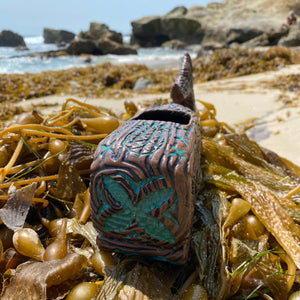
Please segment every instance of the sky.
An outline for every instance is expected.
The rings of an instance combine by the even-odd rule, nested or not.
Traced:
[[[78,34],[81,30],[85,31],[88,30],[90,22],[101,22],[107,24],[111,29],[128,35],[131,31],[130,21],[144,17],[157,14],[162,15],[167,13],[177,6],[183,5],[187,8],[196,5],[206,5],[212,0],[115,0],[0,0],[0,31],[5,30],[11,30],[23,36],[38,35],[42,35],[44,27],[67,30]],[[222,0],[213,0],[219,2]]]

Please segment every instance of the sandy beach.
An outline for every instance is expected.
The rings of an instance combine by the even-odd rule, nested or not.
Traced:
[[[300,65],[291,65],[277,71],[272,71],[228,79],[218,80],[193,85],[196,99],[212,103],[216,108],[218,121],[225,122],[239,131],[243,124],[249,124],[249,128],[246,132],[251,138],[262,146],[274,151],[281,156],[291,161],[296,164],[300,165],[300,158],[299,154],[300,144],[300,101],[295,92],[286,93],[276,88],[269,87],[268,83],[276,81],[279,75],[300,74]],[[71,95],[59,96],[55,95],[28,100],[19,104],[27,110],[31,110],[33,106],[40,104],[56,104],[48,108],[49,110],[60,109],[60,105],[67,99],[71,97],[94,105],[101,106],[110,109],[117,114],[124,112],[124,99],[90,98],[85,98],[75,97]],[[133,92],[126,97],[137,104],[146,100],[165,99],[170,99],[169,93],[154,94]],[[291,104],[284,104],[282,100],[288,98],[293,100]],[[198,109],[202,105],[198,102]]]

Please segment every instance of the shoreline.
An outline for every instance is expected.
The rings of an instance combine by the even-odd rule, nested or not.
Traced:
[[[216,108],[218,121],[226,123],[235,128],[237,132],[245,132],[261,145],[300,165],[300,158],[297,152],[300,147],[300,133],[298,133],[300,112],[300,66],[299,61],[295,60],[295,54],[292,49],[276,47],[260,51],[240,49],[225,49],[215,52],[208,57],[201,57],[193,60],[194,78],[194,89],[196,99],[212,103]],[[156,99],[169,100],[170,89],[177,75],[180,64],[179,60],[177,68],[158,71],[139,64],[131,65],[115,65],[107,62],[101,65],[57,71],[49,71],[31,74],[0,74],[1,89],[0,102],[3,108],[0,114],[2,121],[7,119],[7,106],[17,103],[21,106],[25,104],[42,102],[49,103],[61,103],[69,97],[78,99],[109,108],[116,113],[124,112],[123,101],[127,99],[137,103],[144,100],[152,101]],[[139,91],[134,91],[134,86],[139,78],[145,78],[151,81],[150,85]]]
[[[282,157],[289,160],[295,164],[300,165],[299,148],[300,150],[300,99],[295,91],[287,93],[275,88],[266,88],[266,82],[272,82],[282,75],[289,74],[300,74],[300,65],[290,65],[278,71],[271,71],[262,73],[227,79],[218,80],[194,84],[195,98],[212,104],[215,106],[217,113],[216,117],[218,121],[226,123],[238,132],[245,132],[251,139],[259,143],[259,145],[269,149],[275,152]],[[74,98],[96,106],[101,106],[112,110],[114,113],[119,114],[125,111],[123,103],[126,99],[131,100],[137,104],[147,101],[170,99],[169,92],[154,94],[143,92],[138,93],[128,93],[127,96],[119,99],[114,99],[107,97],[79,97],[70,95],[41,97],[17,103],[25,109],[30,110],[39,106],[39,105],[53,103],[59,109],[61,104],[69,98]],[[280,99],[284,96],[293,99],[292,104],[286,104]],[[53,111],[53,106],[47,108],[43,108],[43,112]],[[201,108],[201,104],[198,102],[196,107]]]

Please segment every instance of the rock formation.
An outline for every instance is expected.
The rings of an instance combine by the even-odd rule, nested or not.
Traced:
[[[57,44],[68,43],[75,38],[75,34],[69,31],[63,30],[58,30],[49,28],[45,28],[44,27],[43,32],[44,43],[52,43]]]
[[[4,31],[0,32],[0,46],[3,47],[26,47],[25,41],[24,41],[23,37],[18,34],[13,32],[9,30],[2,30]]]
[[[286,23],[286,17],[290,10],[294,10],[299,20],[300,10],[300,6],[299,1],[295,0],[224,0],[221,2],[211,2],[206,7],[202,6],[194,6],[188,9],[182,6],[177,7],[165,15],[161,16],[149,16],[136,20],[132,21],[132,28],[131,43],[139,46],[148,47],[160,46],[165,42],[174,40],[189,44],[200,44],[205,48],[209,49],[213,48],[228,47],[232,45],[247,43],[252,40],[254,45],[270,45],[277,44],[279,40],[288,34],[289,28],[283,28],[282,24]],[[295,35],[295,27],[291,34]]]
[[[300,22],[299,22],[295,24],[291,26],[290,26],[289,30],[288,35],[279,40],[279,45],[280,45],[288,47],[296,46],[300,46]]]
[[[107,25],[102,23],[92,22],[88,31],[79,33],[78,38],[72,40],[67,50],[68,53],[73,55],[88,54],[100,55],[111,54],[125,55],[128,54],[135,54],[137,53],[135,48],[129,45],[123,43],[123,38],[121,34],[115,31],[109,29]]]

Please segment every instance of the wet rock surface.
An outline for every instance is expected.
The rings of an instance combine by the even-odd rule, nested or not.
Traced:
[[[122,34],[112,30],[105,24],[103,23],[92,22],[88,31],[79,33],[78,38],[72,40],[70,44],[66,50],[70,55],[91,54],[98,55],[113,54],[122,55],[133,54],[137,53],[135,48],[127,44],[123,43],[123,39]]]
[[[44,27],[43,32],[44,43],[56,43],[54,44],[68,43],[75,38],[75,34],[69,31],[63,30],[58,30],[49,28],[45,28]]]
[[[8,30],[2,30],[4,31],[0,32],[0,47],[26,47],[25,41],[24,40],[22,36],[12,31]]]

